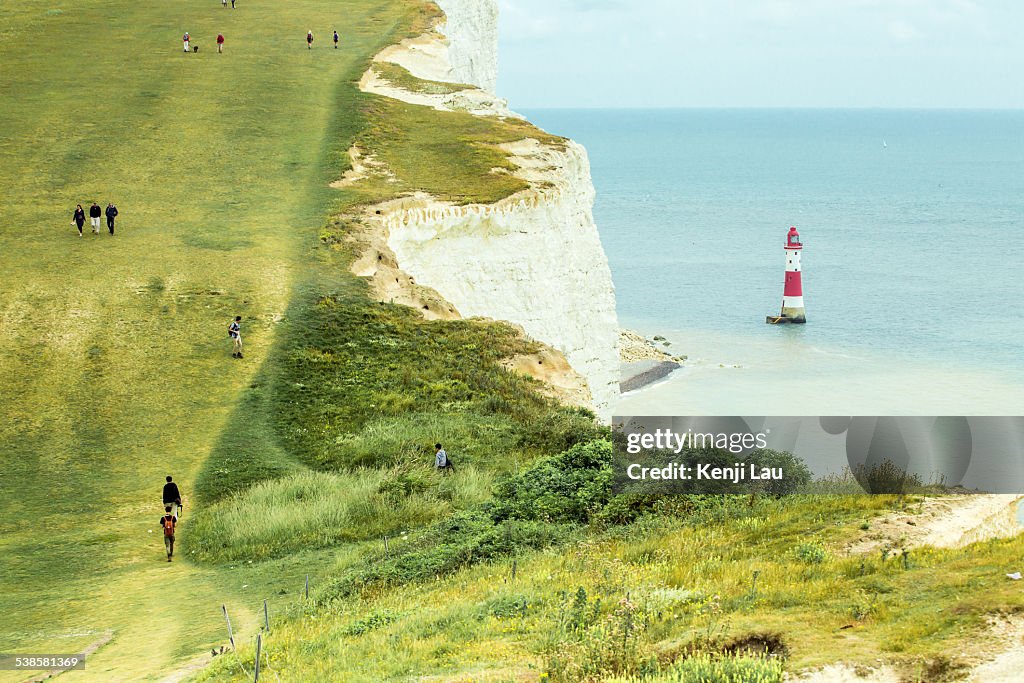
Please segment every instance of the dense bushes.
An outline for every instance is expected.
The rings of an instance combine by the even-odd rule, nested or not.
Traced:
[[[454,515],[412,535],[406,542],[397,545],[388,553],[374,553],[333,583],[325,592],[326,597],[346,596],[368,587],[401,583],[443,576],[472,563],[502,557],[522,550],[537,549],[568,540],[577,526],[585,522],[607,502],[610,491],[611,444],[603,440],[577,445],[560,455],[543,459],[497,486],[494,500]]]
[[[611,494],[612,462],[611,443],[601,440],[575,446],[555,457],[542,459],[527,471],[498,485],[492,510],[493,517],[497,520],[514,519],[585,523],[607,503]]]

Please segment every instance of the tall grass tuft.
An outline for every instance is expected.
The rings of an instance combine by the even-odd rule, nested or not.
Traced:
[[[425,466],[398,466],[383,470],[360,469],[349,473],[306,472],[259,484],[197,513],[184,539],[185,549],[196,560],[211,561],[260,560],[299,550],[399,534],[403,531],[429,524],[461,508],[480,503],[489,496],[493,483],[488,473],[471,467],[460,472],[458,477],[443,477]]]

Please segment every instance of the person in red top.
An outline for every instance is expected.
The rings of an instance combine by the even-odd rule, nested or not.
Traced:
[[[167,561],[172,562],[175,529],[177,521],[177,517],[172,514],[171,509],[169,505],[165,507],[166,514],[161,518],[159,524],[163,532],[164,541],[167,554]]]
[[[216,40],[218,49],[218,53],[223,53],[223,45],[225,41],[223,34],[218,34]]]

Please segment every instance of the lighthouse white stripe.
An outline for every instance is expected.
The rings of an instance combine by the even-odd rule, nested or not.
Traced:
[[[783,296],[783,308],[804,308],[803,296]]]

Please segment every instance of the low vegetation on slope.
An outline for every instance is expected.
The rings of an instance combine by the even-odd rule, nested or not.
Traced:
[[[879,514],[908,502],[892,496],[787,496],[692,495],[667,498],[610,495],[610,438],[586,413],[553,405],[537,393],[531,381],[501,369],[500,358],[531,349],[501,323],[427,322],[406,308],[370,303],[360,282],[343,274],[351,257],[342,238],[357,207],[417,189],[457,202],[494,201],[522,187],[518,180],[490,170],[508,165],[491,144],[524,136],[529,124],[478,119],[370,97],[360,109],[366,123],[359,147],[394,174],[371,177],[347,189],[338,215],[321,233],[314,274],[300,287],[277,347],[246,397],[245,417],[215,450],[201,481],[207,504],[187,541],[198,559],[214,562],[270,558],[305,548],[351,542],[355,550],[325,560],[325,576],[308,600],[277,602],[284,614],[264,637],[262,666],[285,680],[648,681],[780,681],[783,672],[842,659],[858,662],[893,661],[907,671],[957,671],[946,654],[964,633],[981,631],[987,614],[1024,607],[999,571],[1021,551],[1021,540],[993,541],[967,552],[930,551],[849,557],[838,549]],[[239,657],[224,657],[200,675],[202,681],[241,680],[254,663],[252,647],[243,646]],[[431,470],[431,444],[439,439],[454,456],[458,470],[445,477]]]
[[[609,506],[586,502],[588,524],[574,524],[575,512],[543,522],[515,520],[495,524],[495,510],[504,506],[516,487],[498,487],[494,501],[471,514],[455,515],[423,534],[397,541],[386,555],[379,546],[334,567],[339,579],[318,591],[310,603],[295,606],[263,641],[267,663],[289,680],[409,680],[536,681],[779,681],[783,670],[793,671],[841,660],[872,666],[884,658],[913,681],[951,680],[966,669],[965,638],[984,632],[988,615],[1024,612],[1019,589],[1002,575],[1024,552],[1024,540],[994,540],[963,550],[921,550],[847,556],[840,549],[883,511],[915,503],[888,496],[792,496],[751,500],[749,496],[691,496],[662,500],[628,525],[608,524],[600,513]],[[233,662],[226,660],[205,672],[202,681],[241,680]],[[603,450],[593,444],[572,449],[573,457]],[[246,647],[240,660],[251,667],[254,653]]]

